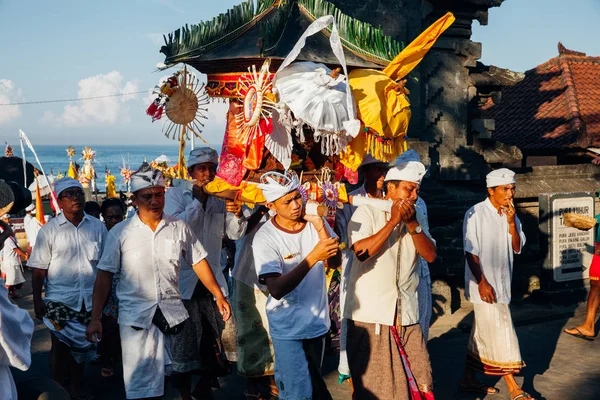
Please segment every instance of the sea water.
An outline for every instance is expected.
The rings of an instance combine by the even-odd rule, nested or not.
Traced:
[[[115,178],[117,191],[127,189],[120,171],[124,166],[136,171],[145,160],[149,163],[163,154],[171,160],[169,166],[176,165],[178,156],[178,143],[174,142],[168,146],[162,145],[100,145],[90,146],[96,153],[94,161],[97,176],[96,183],[97,191],[105,192],[105,179],[107,169]],[[66,176],[69,166],[69,159],[66,150],[69,145],[36,145],[35,149],[46,174],[56,176],[59,172]],[[75,155],[72,159],[82,167],[84,162],[81,153],[85,146],[75,146]],[[39,169],[32,152],[26,147],[25,159]],[[20,148],[15,147],[15,156],[21,157]],[[219,153],[221,145],[212,145]],[[186,160],[190,150],[189,144],[186,148]]]

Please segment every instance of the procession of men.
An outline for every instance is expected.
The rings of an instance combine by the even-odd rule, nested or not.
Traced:
[[[290,170],[265,172],[258,185],[267,202],[252,209],[208,195],[203,188],[214,179],[218,163],[218,154],[208,146],[191,150],[187,165],[193,188],[167,188],[161,172],[145,164],[131,177],[132,199],[138,211],[125,220],[125,205],[115,198],[100,210],[104,223],[84,212],[84,192],[80,182],[66,177],[55,182],[54,187],[62,213],[39,229],[27,266],[32,267],[35,316],[44,322],[51,334],[50,369],[51,378],[67,389],[73,399],[94,399],[86,389],[83,367],[101,355],[104,378],[115,373],[114,363],[121,363],[126,399],[162,398],[167,380],[178,389],[182,399],[212,399],[220,377],[230,374],[236,361],[238,373],[247,380],[245,395],[249,399],[333,399],[320,371],[331,322],[326,274],[331,269],[341,268],[341,322],[340,381],[349,380],[353,399],[434,399],[435,385],[427,344],[432,305],[428,264],[436,261],[436,240],[430,235],[426,204],[418,195],[427,171],[414,150],[405,153],[391,165],[367,156],[361,166],[362,186],[350,193],[356,201],[338,212],[333,226],[316,212],[315,204],[303,200],[298,176]],[[475,314],[460,391],[495,395],[499,390],[478,381],[476,373],[504,377],[512,400],[533,399],[513,379],[525,366],[508,306],[510,302],[513,255],[521,252],[526,240],[514,207],[515,173],[502,168],[487,175],[487,199],[471,208],[464,218],[465,295],[473,305]],[[224,237],[238,243],[233,273],[224,273],[221,254]]]

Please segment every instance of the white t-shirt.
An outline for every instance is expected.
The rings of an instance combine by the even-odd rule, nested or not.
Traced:
[[[324,262],[317,262],[296,288],[278,301],[269,294],[266,307],[270,333],[273,338],[283,340],[298,340],[315,338],[326,334],[330,327],[330,322],[324,266]],[[274,224],[274,218],[263,225],[256,234],[252,243],[256,272],[259,277],[273,273],[283,274],[288,273],[300,263],[314,248],[319,241],[318,233],[311,223],[307,223],[300,232],[292,233]],[[337,237],[326,223],[324,224],[332,237]]]
[[[464,250],[479,257],[482,272],[495,291],[498,303],[509,304],[511,299],[511,289],[513,258],[512,237],[509,232],[509,228],[506,216],[500,216],[488,198],[474,206],[466,212],[463,225]],[[480,297],[477,283],[471,272],[467,262],[465,260],[465,297],[473,303],[479,304],[483,303]],[[525,244],[526,239],[522,229],[520,220],[515,216],[517,231],[520,236],[520,251]]]

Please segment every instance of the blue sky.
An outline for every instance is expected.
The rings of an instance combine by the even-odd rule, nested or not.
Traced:
[[[0,103],[74,98],[121,92],[141,91],[153,87],[166,73],[155,72],[155,65],[164,59],[158,51],[162,42],[162,34],[170,32],[187,23],[196,23],[225,11],[242,0],[148,0],[60,1],[0,0],[0,47],[2,54],[0,61]],[[520,71],[530,69],[556,55],[558,40],[568,48],[600,56],[600,0],[507,0],[502,6],[491,10],[488,27],[473,23],[473,40],[483,43],[483,62]],[[175,142],[162,136],[160,122],[152,123],[144,112],[149,103],[149,94],[80,102],[33,105],[14,107],[0,107],[0,140],[16,144],[19,127],[26,132],[34,144],[157,144],[176,146]],[[221,143],[224,128],[225,105],[212,103],[204,135],[210,143]]]

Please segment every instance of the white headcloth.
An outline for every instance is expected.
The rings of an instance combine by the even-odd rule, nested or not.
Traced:
[[[209,162],[218,165],[219,161],[218,153],[213,149],[209,147],[201,147],[195,149],[190,152],[189,157],[187,164],[188,167],[191,167],[195,165]]]
[[[35,204],[33,203],[31,204],[25,208],[26,213],[27,212],[30,212],[35,210]]]
[[[69,177],[64,177],[54,182],[54,190],[57,197],[60,197],[60,194],[67,189],[75,187],[80,189],[83,190],[83,188],[80,182],[79,181]]]
[[[143,164],[138,171],[131,175],[130,184],[131,192],[134,193],[142,189],[159,186],[164,187],[166,186],[164,177],[160,171],[152,168],[147,164]]]
[[[486,183],[488,188],[495,187],[503,185],[507,185],[516,183],[515,173],[509,169],[505,168],[500,168],[502,169],[495,170],[489,173],[486,177]]]
[[[257,185],[262,191],[267,202],[273,202],[291,192],[297,189],[300,185],[297,175],[293,172],[288,170],[283,174],[272,171],[263,174],[260,179],[260,184]]]
[[[406,162],[397,164],[388,171],[385,178],[385,181],[407,181],[416,183],[420,185],[423,178],[426,173],[426,169],[422,163],[415,161],[410,161]]]

